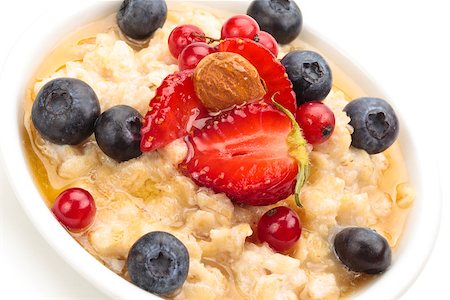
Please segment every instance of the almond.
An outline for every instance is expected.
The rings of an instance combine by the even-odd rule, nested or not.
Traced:
[[[266,94],[266,90],[257,70],[251,63],[239,54],[228,52],[217,52],[207,56],[200,61],[194,72],[194,84],[195,92],[206,108],[212,111],[218,111],[236,105],[261,99]]]

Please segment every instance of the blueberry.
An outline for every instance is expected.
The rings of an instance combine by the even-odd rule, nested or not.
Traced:
[[[278,43],[287,44],[294,40],[299,34],[302,28],[303,18],[300,10],[295,1],[289,0],[255,0],[248,6],[247,14],[256,20],[259,25],[261,30],[269,33],[276,39]]]
[[[368,228],[354,227],[350,227],[342,230],[335,236],[334,243],[334,249],[339,260],[351,270],[357,272],[361,272],[369,274],[375,274],[383,272],[390,266],[392,254],[390,248],[386,239],[374,231]]]
[[[292,82],[294,91],[296,95],[297,104],[300,105],[306,102],[317,101],[321,101],[326,98],[332,87],[332,73],[328,64],[320,54],[312,51],[302,51],[298,50],[287,53],[281,61],[285,68],[289,78]]]
[[[364,97],[354,100],[347,104],[344,110],[351,119],[350,124],[354,129],[352,136],[352,146],[365,150],[368,154],[374,154],[382,152],[391,146],[397,138],[399,133],[399,124],[398,119],[392,107],[384,99]]]
[[[72,78],[59,78],[50,81],[41,88],[32,106],[32,121],[37,130],[43,138],[53,143],[62,145],[66,144],[73,145],[79,144],[93,133],[95,122],[100,113],[100,105],[97,97],[93,89],[87,84],[80,80]]]
[[[125,161],[137,157],[141,155],[140,146],[141,135],[140,133],[142,117],[138,111],[131,107],[126,105],[117,105],[103,112],[97,120],[95,124],[95,137],[98,145],[105,154],[119,162]]]
[[[147,291],[158,295],[169,296],[178,290],[183,284],[186,279],[189,268],[189,255],[187,250],[183,243],[170,233],[158,231],[154,231],[142,236],[132,247],[129,252],[127,260],[128,271],[132,282],[141,288]]]
[[[149,38],[156,30],[164,25],[167,17],[167,6],[164,0],[124,0],[117,14],[117,22],[119,27],[124,34],[133,39],[142,40]]]

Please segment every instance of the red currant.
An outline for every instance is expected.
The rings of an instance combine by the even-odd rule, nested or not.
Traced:
[[[246,15],[236,15],[227,20],[223,25],[221,31],[221,39],[237,37],[240,38],[247,38],[252,39],[259,33],[260,29],[258,23],[252,18]]]
[[[200,61],[202,59],[206,56],[216,51],[214,48],[205,43],[201,42],[196,42],[187,46],[180,54],[178,58],[178,63],[180,71],[184,70],[191,69],[195,68]]]
[[[311,144],[320,144],[324,142],[329,139],[332,134],[334,130],[335,124],[335,117],[333,112],[324,104],[320,102],[308,102],[303,104],[299,107],[297,112],[296,119],[300,127],[302,128],[305,139]]]
[[[261,31],[255,36],[254,40],[257,42],[258,42],[264,46],[274,54],[276,58],[278,55],[278,46],[277,42],[273,36],[266,32],[262,31]]]
[[[172,55],[177,59],[179,55],[186,46],[195,42],[206,42],[205,34],[199,27],[192,25],[181,25],[174,28],[170,34],[168,39],[168,43],[169,49]]]
[[[73,232],[78,232],[84,230],[92,224],[96,213],[96,208],[94,200],[91,194],[86,190],[79,188],[69,188],[61,193],[57,198],[52,208],[53,213],[60,223],[61,223],[68,229]]]
[[[287,207],[283,206],[279,206],[268,211],[262,216],[258,223],[257,228],[258,237],[261,242],[267,242],[270,247],[276,251],[280,252],[284,252],[290,249],[300,238],[302,227],[298,216],[294,211]]]

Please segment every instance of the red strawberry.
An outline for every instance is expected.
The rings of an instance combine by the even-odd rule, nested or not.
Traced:
[[[260,101],[255,103],[248,104],[223,113],[209,120],[202,129],[197,129],[187,140],[189,148],[188,158],[180,165],[182,171],[193,179],[198,185],[210,188],[217,192],[222,192],[235,201],[251,205],[267,205],[275,203],[293,194],[299,168],[296,151],[304,148],[304,144],[293,133],[300,133],[298,127],[293,126],[292,119],[272,105]],[[301,185],[305,179],[300,178]],[[304,169],[299,170],[304,174]]]
[[[268,49],[260,44],[249,39],[231,38],[230,39],[226,39],[218,45],[218,50],[221,52],[231,52],[239,54],[248,60],[257,69],[260,76],[265,82],[267,89],[267,93],[264,98],[267,103],[272,103],[272,98],[295,115],[297,109],[295,94],[292,88],[292,84],[287,75],[284,67]]]
[[[176,72],[166,77],[156,91],[156,94],[150,102],[148,111],[144,119],[141,129],[141,152],[151,151],[160,148],[177,139],[187,135],[191,129],[193,121],[197,118],[207,115],[207,111],[195,94],[192,77],[193,77],[193,70],[185,70],[187,71]]]

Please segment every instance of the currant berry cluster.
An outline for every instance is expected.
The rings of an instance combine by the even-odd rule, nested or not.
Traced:
[[[202,29],[194,25],[188,24],[184,24],[174,28],[170,34],[168,40],[168,46],[172,56],[178,60],[179,70],[185,70],[195,68],[202,58],[218,50],[210,44],[219,41],[218,39],[207,37]],[[278,45],[275,39],[268,33],[260,30],[258,23],[252,18],[246,15],[237,15],[228,19],[223,25],[221,29],[221,40],[229,38],[246,38],[251,39],[261,44],[271,51],[276,57],[278,54]]]
[[[260,43],[272,52],[276,57],[278,54],[278,46],[277,42],[273,36],[266,32],[260,30],[260,27],[256,21],[251,17],[247,15],[236,15],[227,20],[223,25],[221,31],[221,39],[232,38],[236,37],[239,38],[248,38]]]

